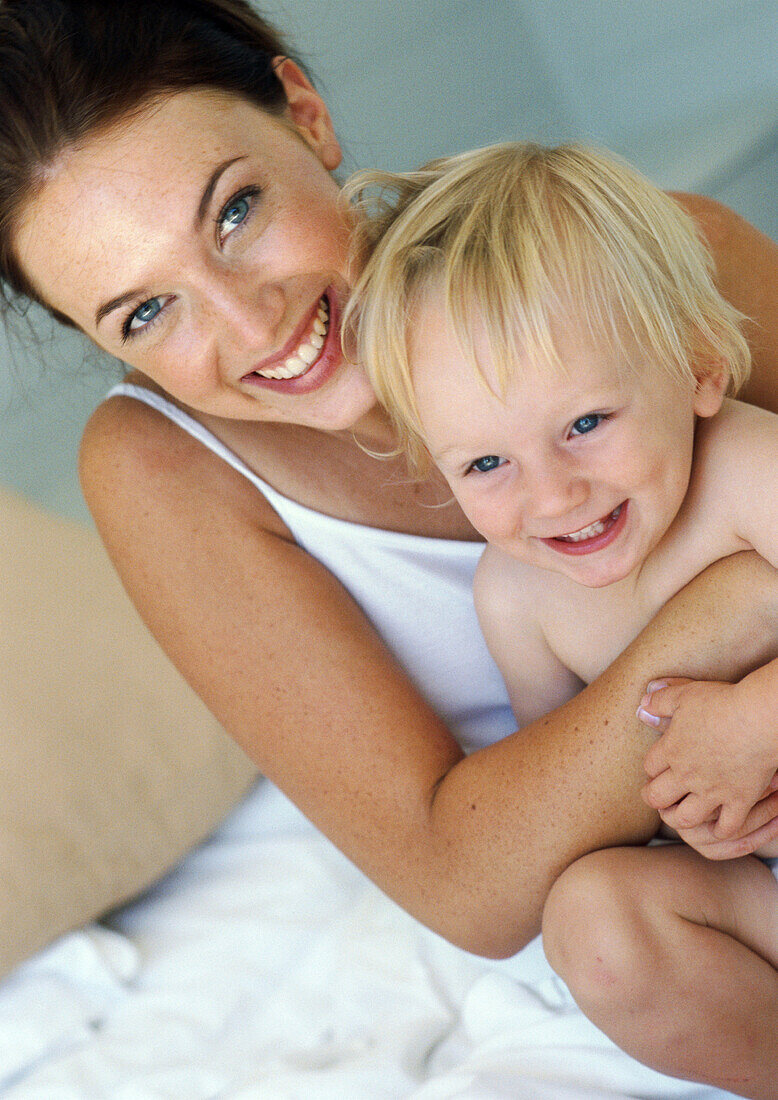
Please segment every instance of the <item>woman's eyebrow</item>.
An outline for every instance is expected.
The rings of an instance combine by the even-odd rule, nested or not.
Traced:
[[[195,218],[194,225],[196,231],[200,229],[217,185],[223,173],[234,164],[247,158],[244,156],[239,156],[227,160],[219,164],[212,173],[207,183],[202,195]]]
[[[125,292],[107,301],[98,307],[95,314],[95,326],[97,327],[106,315],[128,302],[145,296],[145,292],[143,288],[137,288]]]
[[[224,172],[234,164],[247,158],[244,156],[238,156],[227,160],[217,165],[208,180],[202,194],[194,219],[194,229],[199,231],[205,218],[210,203],[219,181]],[[95,327],[97,327],[106,316],[129,301],[136,300],[140,297],[144,296],[145,292],[141,287],[125,292],[102,303],[95,312]]]

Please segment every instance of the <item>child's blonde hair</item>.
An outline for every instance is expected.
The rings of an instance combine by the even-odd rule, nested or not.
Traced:
[[[625,335],[681,380],[693,381],[708,372],[726,370],[733,393],[747,380],[751,356],[740,326],[744,318],[719,295],[712,278],[713,263],[691,217],[674,201],[632,169],[598,152],[570,145],[547,149],[529,142],[497,145],[433,161],[415,173],[361,172],[347,183],[347,194],[362,214],[356,242],[359,263],[365,262],[346,315],[346,345],[367,370],[378,397],[392,417],[413,467],[423,469],[426,454],[414,397],[408,351],[414,304],[433,281],[442,288],[452,329],[480,374],[473,341],[478,321],[503,394],[522,353],[537,361],[560,365],[552,339],[553,324],[575,310],[596,337],[623,348]]]

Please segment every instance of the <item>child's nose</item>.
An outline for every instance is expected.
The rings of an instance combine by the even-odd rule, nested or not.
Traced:
[[[565,463],[550,463],[531,473],[529,487],[533,513],[540,518],[554,518],[561,517],[585,503],[588,493],[588,488],[585,480],[566,467]]]

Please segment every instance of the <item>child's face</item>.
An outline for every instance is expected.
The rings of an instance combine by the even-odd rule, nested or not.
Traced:
[[[483,386],[448,325],[442,295],[430,290],[417,309],[410,345],[412,377],[426,444],[467,516],[484,537],[512,556],[544,569],[559,572],[588,587],[601,587],[623,579],[639,569],[670,526],[687,492],[691,468],[696,415],[713,415],[721,402],[720,379],[712,377],[696,385],[679,383],[635,349],[633,362],[604,342],[599,348],[584,325],[572,318],[555,332],[555,346],[565,370],[529,363],[510,384],[504,403]],[[485,339],[476,334],[475,349],[489,384],[496,382]]]

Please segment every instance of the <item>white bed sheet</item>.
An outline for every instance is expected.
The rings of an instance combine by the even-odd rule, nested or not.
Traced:
[[[730,1095],[655,1075],[621,1053],[578,1012],[561,982],[549,970],[537,942],[508,964],[491,964],[453,948],[400,911],[333,849],[269,783],[263,782],[214,839],[192,854],[164,883],[105,922],[64,937],[0,984],[0,1096],[5,1100],[431,1100],[456,1097],[483,1100],[627,1100],[719,1100]]]

